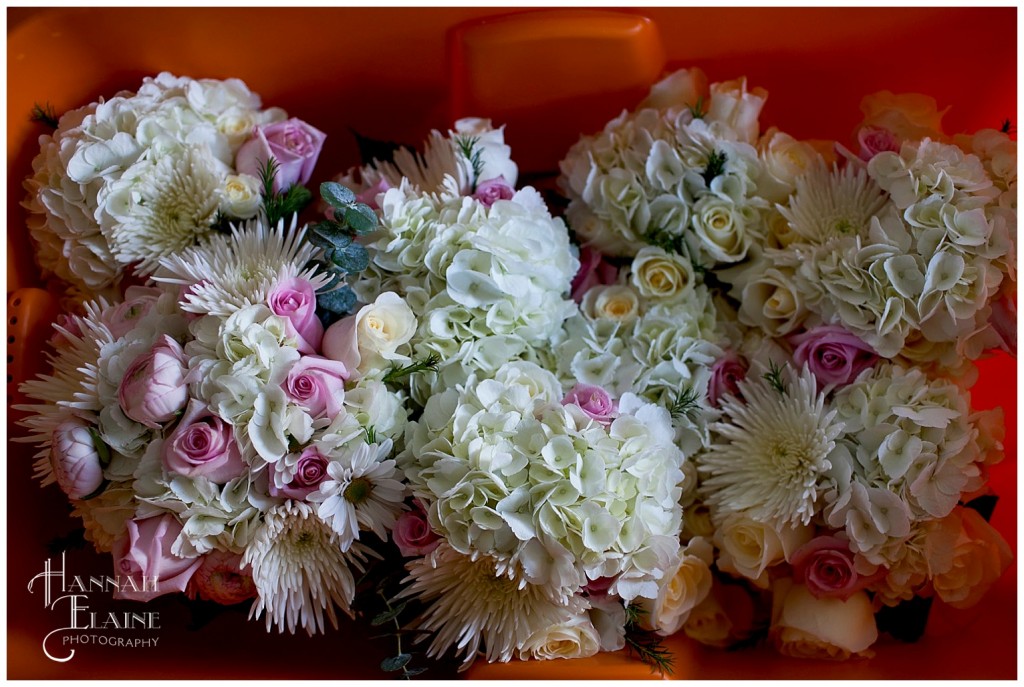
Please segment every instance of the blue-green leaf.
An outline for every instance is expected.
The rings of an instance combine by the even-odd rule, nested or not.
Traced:
[[[320,187],[321,197],[330,205],[337,208],[348,206],[355,202],[356,198],[355,194],[348,188],[336,182],[323,182]]]
[[[401,670],[409,663],[412,658],[410,654],[402,653],[395,656],[384,659],[380,665],[382,670],[388,672],[395,672]]]
[[[371,232],[377,227],[378,219],[374,210],[367,205],[362,203],[355,203],[345,210],[344,219],[355,232],[360,235],[366,234]]]
[[[355,293],[348,286],[343,286],[337,289],[317,295],[317,305],[318,309],[327,311],[338,314],[346,314],[351,311],[357,300]]]
[[[352,274],[357,273],[365,269],[369,263],[369,256],[365,248],[361,245],[357,243],[353,243],[343,249],[331,251],[329,258],[332,262],[347,273]]]

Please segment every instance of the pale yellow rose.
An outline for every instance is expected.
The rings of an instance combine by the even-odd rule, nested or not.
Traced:
[[[586,615],[581,615],[535,632],[519,647],[518,654],[520,660],[539,660],[583,658],[595,655],[600,650],[601,638],[597,630]]]
[[[764,166],[764,175],[758,182],[758,191],[763,197],[772,202],[784,202],[795,189],[796,179],[806,173],[815,166],[822,163],[821,157],[813,146],[797,139],[772,127],[762,136],[757,145],[759,154]]]
[[[325,331],[322,347],[325,357],[343,362],[351,370],[358,370],[363,373],[384,361],[407,361],[408,357],[398,353],[398,349],[409,341],[415,332],[417,324],[416,318],[411,309],[401,297],[392,292],[382,292],[373,303],[365,306],[354,315],[349,316],[335,323]]]
[[[701,69],[697,68],[679,70],[667,76],[652,86],[649,95],[639,105],[637,109],[650,108],[669,111],[681,111],[686,108],[695,107],[699,101],[706,101],[708,97],[708,88],[707,77]]]
[[[683,550],[680,562],[674,572],[664,577],[660,583],[657,599],[639,598],[640,606],[646,610],[645,623],[649,628],[664,636],[669,636],[680,630],[694,608],[707,597],[711,590],[713,577],[710,567],[714,559],[714,549],[710,542],[702,537],[698,537],[691,540]]]
[[[803,526],[778,528],[752,519],[740,513],[730,514],[721,524],[714,534],[715,545],[722,551],[717,566],[722,571],[737,574],[749,579],[758,587],[767,588],[769,582],[767,568],[788,560],[794,551],[812,538],[814,533],[814,526]]]
[[[863,97],[860,107],[865,117],[858,129],[868,127],[887,129],[902,140],[928,138],[943,140],[946,136],[942,133],[941,120],[949,108],[939,111],[934,98],[920,94],[894,94],[890,91],[882,91]]]
[[[241,174],[237,175],[228,175],[224,180],[221,190],[221,197],[220,210],[226,215],[233,218],[245,219],[253,217],[259,210],[262,200],[259,180],[249,174]]]
[[[704,118],[709,123],[720,122],[726,125],[736,133],[738,140],[754,145],[757,141],[759,129],[758,116],[768,96],[768,91],[759,87],[748,92],[746,77],[725,82],[713,84],[710,89],[711,93],[710,104]]]
[[[581,303],[581,308],[585,314],[594,319],[610,319],[626,325],[636,320],[639,315],[640,302],[636,291],[629,286],[619,285],[609,285],[605,286],[596,286],[587,291]]]
[[[636,254],[631,267],[631,282],[640,294],[647,298],[666,300],[679,298],[692,290],[694,279],[693,268],[689,261],[678,255],[671,255],[661,249],[654,247],[644,247]]]
[[[967,608],[976,604],[1003,573],[1012,561],[1012,552],[1000,534],[973,509],[957,507],[949,517],[960,520],[961,530],[953,551],[951,566],[933,577],[933,586],[938,597],[955,608]]]
[[[869,648],[878,637],[871,601],[865,592],[859,591],[845,601],[835,598],[815,598],[805,586],[796,584],[789,578],[782,578],[774,584],[773,617],[769,637],[778,651],[784,655],[801,658],[844,660],[856,655],[870,656]]]
[[[748,282],[743,286],[740,310],[738,314],[740,322],[749,326],[760,327],[771,336],[780,337],[796,330],[809,313],[803,298],[794,281],[795,270],[787,265],[765,269],[759,274],[752,271]]]

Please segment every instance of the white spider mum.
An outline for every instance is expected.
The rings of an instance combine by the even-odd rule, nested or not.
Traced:
[[[864,170],[851,165],[839,170],[830,170],[820,163],[806,174],[797,178],[795,192],[791,198],[788,206],[776,206],[789,223],[793,231],[809,243],[820,245],[832,238],[850,235],[865,235],[872,217],[880,212],[888,201],[888,196]]]
[[[300,626],[311,635],[325,630],[325,615],[333,627],[337,627],[336,606],[352,617],[350,606],[355,594],[355,580],[351,567],[363,572],[363,563],[369,550],[359,544],[346,553],[341,550],[339,538],[327,524],[318,517],[312,507],[302,502],[288,501],[283,505],[273,508],[264,515],[264,522],[245,551],[242,564],[251,566],[253,580],[259,594],[250,612],[250,619],[264,614],[268,632],[275,623],[282,634],[286,627],[291,634]]]
[[[186,146],[179,151],[141,160],[127,170],[122,178],[113,183],[103,203],[104,219],[101,226],[117,259],[123,263],[140,263],[136,271],[146,275],[156,268],[161,257],[173,254],[193,245],[211,231],[221,200],[220,190],[224,178],[229,170],[204,147]]]
[[[826,472],[832,467],[829,458],[845,425],[835,421],[836,410],[826,412],[824,395],[817,393],[815,379],[805,367],[799,377],[787,367],[785,372],[773,372],[774,381],[739,382],[743,401],[728,394],[722,404],[723,420],[712,425],[714,437],[711,448],[697,459],[706,503],[723,513],[742,512],[755,520],[783,527],[788,524],[808,523],[814,514],[816,501]]]
[[[263,220],[253,220],[233,229],[230,235],[215,235],[203,244],[195,246],[161,260],[160,267],[153,276],[155,281],[188,287],[188,293],[182,297],[181,308],[188,312],[226,317],[243,308],[265,302],[270,289],[282,280],[294,277],[305,278],[317,291],[328,283],[332,277],[305,266],[319,253],[319,249],[304,240],[305,228],[297,229],[297,220],[295,215],[287,231],[283,220],[271,229]]]
[[[497,559],[482,555],[475,560],[452,549],[446,542],[426,556],[407,563],[409,574],[404,581],[412,583],[400,593],[400,597],[414,597],[428,606],[414,623],[415,629],[436,633],[426,653],[432,657],[440,656],[454,646],[465,658],[463,668],[469,667],[479,651],[484,651],[488,662],[509,661],[534,633],[554,626],[584,612],[588,606],[580,596],[574,596],[564,605],[552,600],[547,586],[529,584],[515,566],[499,566]]]
[[[342,550],[347,550],[358,538],[360,528],[372,531],[383,540],[387,540],[387,533],[393,526],[403,507],[405,486],[395,478],[397,470],[395,460],[386,460],[392,449],[392,439],[386,439],[382,444],[363,444],[340,460],[332,460],[327,467],[328,477],[321,483],[319,491],[309,495],[306,500],[319,504],[316,514],[330,525],[340,540]]]

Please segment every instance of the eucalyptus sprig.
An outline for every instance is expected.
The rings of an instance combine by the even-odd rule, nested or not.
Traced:
[[[30,117],[30,121],[42,123],[55,131],[59,127],[59,117],[57,116],[53,107],[48,101],[45,105],[34,104]]]
[[[297,184],[291,186],[283,192],[274,191],[274,184],[280,164],[273,158],[268,158],[261,166],[259,171],[262,190],[263,209],[268,221],[269,226],[276,226],[280,220],[302,211],[312,201],[312,194],[304,186]]]
[[[647,612],[635,604],[628,604],[626,608],[625,638],[626,646],[629,652],[636,655],[641,661],[651,667],[652,671],[672,675],[674,667],[673,663],[674,658],[671,652],[664,644],[664,638],[653,631],[641,628],[641,620]]]
[[[402,629],[398,619],[400,615],[406,608],[406,602],[400,602],[394,607],[383,590],[378,589],[378,594],[381,598],[385,606],[385,610],[375,616],[370,625],[377,626],[393,623],[396,631],[391,635],[395,638],[396,646],[396,654],[384,659],[380,665],[381,669],[386,672],[395,672],[402,671],[402,678],[409,679],[426,671],[425,667],[414,667],[410,665],[412,654],[404,651],[402,645]]]

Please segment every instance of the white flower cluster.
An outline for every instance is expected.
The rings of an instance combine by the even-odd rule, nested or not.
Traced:
[[[33,161],[33,175],[25,181],[29,226],[42,270],[91,293],[116,285],[125,269],[136,262],[143,275],[153,270],[160,258],[182,250],[206,236],[220,216],[243,220],[255,216],[259,205],[259,183],[255,177],[234,173],[235,154],[256,126],[284,120],[287,114],[279,108],[261,109],[260,99],[239,80],[196,80],[164,73],[145,80],[137,93],[123,92],[112,98],[64,114],[55,133],[40,137],[40,152]]]

